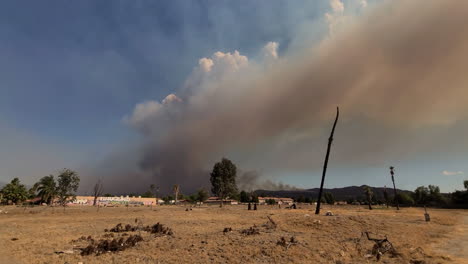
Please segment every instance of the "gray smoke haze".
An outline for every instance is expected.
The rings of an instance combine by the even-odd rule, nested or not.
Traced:
[[[239,190],[249,191],[260,190],[258,189],[267,190],[298,190],[298,188],[294,186],[280,182],[278,183],[268,179],[262,179],[262,175],[256,171],[246,171],[248,172],[241,173],[238,177],[237,184]]]
[[[340,106],[343,115],[337,130],[338,134],[334,156],[338,162],[372,164],[387,159],[433,149],[438,145],[430,144],[431,136],[441,136],[448,128],[464,125],[468,112],[468,76],[466,72],[468,64],[468,35],[464,29],[468,22],[468,1],[451,1],[422,0],[418,1],[388,1],[354,19],[329,15],[331,33],[317,45],[297,44],[306,48],[286,51],[284,55],[278,56],[278,43],[268,43],[257,58],[250,59],[238,52],[229,53],[217,52],[212,57],[201,59],[182,89],[161,102],[149,101],[137,105],[133,113],[125,118],[125,122],[142,134],[144,141],[138,164],[143,173],[164,189],[178,182],[185,191],[208,185],[209,171],[215,161],[226,155],[243,169],[257,169],[255,165],[288,169],[309,169],[321,166],[328,131],[336,106]],[[240,177],[240,185],[247,189],[249,184],[264,184],[256,173]],[[429,127],[435,129],[428,135],[421,135]],[[271,181],[270,188],[286,188],[287,186],[276,187]],[[117,176],[113,181],[120,182]],[[407,145],[413,139],[411,147]]]

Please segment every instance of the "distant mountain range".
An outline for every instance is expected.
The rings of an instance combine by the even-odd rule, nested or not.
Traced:
[[[308,197],[313,199],[317,199],[319,191],[319,188],[311,188],[313,189],[293,190],[256,190],[255,193],[260,196],[280,197],[284,197],[297,198],[301,196],[305,198]],[[325,188],[323,189],[323,193],[329,192],[334,196],[335,200],[344,201],[350,199],[365,199],[364,189],[363,189],[366,185],[360,186],[353,186],[338,188],[327,189]],[[384,187],[370,187],[374,194],[376,199],[383,199]],[[387,192],[389,196],[393,196],[394,192],[393,188],[387,188]],[[411,191],[405,190],[397,189],[397,192],[411,193]]]

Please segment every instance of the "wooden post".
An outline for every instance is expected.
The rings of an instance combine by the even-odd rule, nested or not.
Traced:
[[[427,212],[427,210],[426,206],[424,206],[425,212],[424,217],[425,215],[425,221],[428,222],[430,221],[430,216]]]
[[[338,120],[339,114],[339,107],[337,107],[336,119],[335,120],[333,126],[328,142],[327,150],[324,163],[322,177],[321,182],[318,199],[316,209],[315,214],[319,214],[320,212],[321,196],[322,198],[323,187],[326,173],[328,162],[330,151],[331,146],[336,125]]]
[[[394,200],[396,204],[397,208],[398,211],[399,209],[399,205],[397,197],[397,191],[395,186],[394,173],[394,167],[392,166],[391,165],[390,170],[391,176],[393,184],[394,190]]]

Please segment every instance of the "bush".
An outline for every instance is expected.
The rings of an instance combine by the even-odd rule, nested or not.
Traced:
[[[404,205],[414,205],[414,201],[412,197],[406,193],[401,193],[401,192],[397,194],[397,200],[399,204]]]

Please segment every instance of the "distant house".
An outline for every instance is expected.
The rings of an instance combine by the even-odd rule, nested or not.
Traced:
[[[271,197],[258,197],[259,203],[260,204],[266,204],[267,202],[267,200],[273,200],[278,204],[292,205],[294,202],[295,201],[291,198],[272,197]]]
[[[212,204],[219,204],[221,203],[221,199],[219,197],[213,196],[214,197],[210,197],[203,203]],[[228,198],[223,200],[223,204],[227,204],[236,205],[238,204],[238,201],[236,200],[230,199]]]
[[[102,206],[115,206],[120,205],[143,206],[148,206],[156,204],[156,198],[142,198],[141,196],[135,197],[136,196],[131,197],[127,196],[102,197],[98,197],[96,203]],[[94,201],[94,196],[77,196],[73,201],[69,202],[69,205],[93,205]],[[158,199],[158,203],[163,203],[164,201]]]

